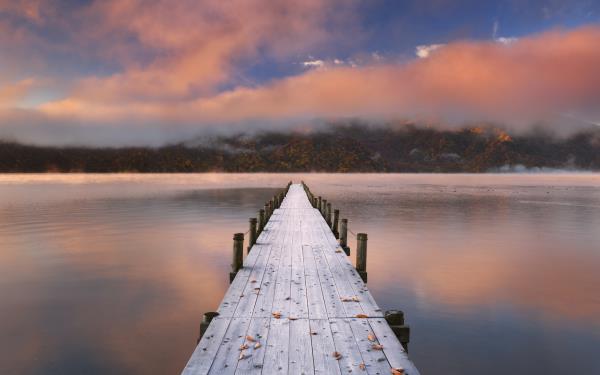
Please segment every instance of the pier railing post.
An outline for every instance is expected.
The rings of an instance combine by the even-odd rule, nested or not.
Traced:
[[[350,255],[350,249],[347,245],[347,237],[348,225],[348,221],[346,218],[342,218],[344,219],[341,219],[340,231],[339,235],[340,245],[346,254],[346,255]]]
[[[248,254],[249,253],[251,249],[256,242],[257,234],[257,219],[255,218],[250,218],[249,221],[249,242],[247,250]]]
[[[339,213],[340,213],[339,209],[335,209],[334,212],[333,220],[332,231],[336,239],[340,238],[339,237]]]
[[[325,199],[323,199],[322,202],[322,208],[321,213],[324,219],[325,218],[326,218],[327,201],[326,199]]]
[[[332,225],[332,205],[331,203],[327,203],[326,212],[326,221],[330,229],[331,229]]]
[[[357,238],[356,269],[364,282],[367,283],[367,273],[366,269],[367,265],[367,233],[358,233]]]
[[[257,237],[258,239],[258,235],[263,231],[265,224],[265,213],[264,209],[260,209],[259,211],[258,228],[258,232]]]
[[[243,251],[244,233],[236,233],[233,237],[234,242],[233,246],[232,269],[230,273],[230,283],[233,281],[238,271],[242,268],[243,264]]]
[[[318,196],[318,201],[317,208],[321,213],[322,211],[322,197],[320,196]]]
[[[199,332],[199,336],[197,341],[197,345],[199,343],[202,337],[208,328],[211,322],[215,317],[219,316],[219,312],[208,312],[203,314],[203,317],[200,324]]]
[[[272,215],[274,211],[274,205],[273,200],[271,200],[268,202],[269,208],[269,220]]]
[[[404,324],[404,312],[399,310],[389,310],[385,312],[385,317],[386,321],[402,345],[405,351],[408,353],[408,344],[410,340],[410,327]]]
[[[268,202],[264,204],[265,217],[265,221],[264,225],[266,226],[267,222],[268,222],[270,217],[269,208]],[[264,230],[264,227],[263,228]]]

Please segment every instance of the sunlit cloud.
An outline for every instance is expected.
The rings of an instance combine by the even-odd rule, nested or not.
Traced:
[[[429,45],[420,45],[415,48],[415,53],[417,57],[421,58],[425,58],[429,57],[432,52],[444,46],[444,44],[431,44]]]
[[[506,122],[516,126],[556,118],[561,113],[578,113],[594,122],[599,117],[600,53],[593,46],[600,44],[600,26],[591,26],[568,30],[554,30],[517,38],[500,36],[500,23],[494,23],[491,40],[457,39],[449,42],[416,46],[414,58],[377,52],[336,53],[334,46],[359,39],[365,33],[356,26],[357,8],[344,1],[309,0],[296,4],[267,2],[260,0],[208,1],[171,1],[113,0],[83,4],[67,12],[59,2],[0,2],[0,9],[6,16],[0,19],[0,44],[13,53],[0,57],[0,136],[38,142],[51,132],[55,138],[76,139],[87,131],[90,135],[81,142],[92,142],[106,128],[106,140],[127,138],[133,129],[141,130],[140,143],[148,133],[155,139],[168,131],[170,140],[209,129],[238,131],[264,127],[275,128],[352,117],[380,120],[400,119],[458,124],[470,121]],[[289,72],[260,80],[246,79],[244,69],[267,61],[291,67]],[[94,61],[93,69],[84,70],[79,62]],[[46,36],[44,30],[60,35],[60,42]],[[38,85],[40,81],[48,82],[43,96]]]

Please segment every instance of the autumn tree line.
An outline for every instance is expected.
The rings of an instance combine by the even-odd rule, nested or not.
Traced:
[[[306,133],[294,132],[267,132],[206,138],[158,147],[91,148],[87,147],[46,147],[0,141],[0,172],[91,172],[95,173],[116,172],[350,172],[471,172],[510,171],[516,168],[548,168],[582,170],[600,170],[600,131],[581,132],[567,137],[557,137],[537,132],[519,135],[510,134],[493,127],[472,127],[459,130],[442,130],[412,126],[392,127],[351,124],[332,126],[326,129]]]

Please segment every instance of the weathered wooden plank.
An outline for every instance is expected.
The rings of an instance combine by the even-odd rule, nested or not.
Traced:
[[[299,374],[301,375],[314,374],[313,359],[313,354],[310,331],[310,327],[308,319],[300,319],[290,321],[290,332],[289,357],[288,374]]]
[[[378,318],[376,319],[368,319],[371,328],[380,344],[383,346],[383,350],[388,362],[392,368],[403,368],[408,375],[418,375],[419,373],[417,369],[409,359],[407,354],[399,341],[384,318]]]
[[[254,374],[261,374],[262,372],[267,340],[270,326],[270,318],[255,318],[251,320],[246,336],[245,344],[249,347],[245,351],[245,355],[243,359],[239,360],[235,374],[241,374],[239,375]]]
[[[313,255],[317,266],[317,270],[323,293],[323,298],[327,312],[327,316],[331,318],[348,316],[347,315],[345,308],[336,287],[333,276],[324,257],[323,253],[319,247],[312,247]]]
[[[229,317],[233,316],[249,279],[249,276],[259,256],[263,251],[267,251],[268,247],[264,245],[255,245],[250,253],[244,262],[243,268],[239,270],[236,276],[225,295],[217,311],[222,317]]]
[[[327,312],[323,295],[323,292],[319,278],[312,247],[309,245],[303,245],[302,250],[304,265],[305,282],[306,286],[307,298],[309,317],[311,319],[323,319],[327,317]]]
[[[349,321],[352,333],[358,346],[368,374],[389,374],[391,368],[383,351],[384,346],[380,344],[372,330],[367,319],[350,318]]]
[[[363,313],[371,317],[383,317],[383,313],[375,301],[367,287],[354,267],[345,255],[339,246],[335,238],[324,220],[319,216],[316,220],[318,225],[314,225],[321,228],[324,238],[329,245],[329,249],[333,250],[336,256],[326,258],[329,260],[336,260],[341,270],[333,275],[340,276],[336,278],[336,283],[344,285],[348,285],[354,290],[351,292],[359,298],[359,303]],[[345,293],[350,291],[341,292]],[[331,252],[327,252],[329,255]]]
[[[349,323],[348,319],[343,319],[330,319],[332,335],[337,352],[340,356],[339,361],[340,369],[343,374],[349,373],[356,374],[360,374],[363,370],[364,362]]]
[[[339,256],[345,256],[345,253],[336,253],[330,249],[322,249],[323,256],[330,270],[333,279],[332,281],[336,288],[340,299],[346,312],[346,317],[351,316],[363,315],[364,313],[357,295],[355,291],[349,283],[338,262],[335,258]],[[354,301],[355,297],[358,301]]]
[[[288,363],[289,357],[288,353],[290,333],[290,321],[287,319],[281,319],[271,318],[269,333],[266,346],[263,367],[263,374],[288,374]]]
[[[290,310],[290,302],[291,298],[290,294],[291,288],[292,256],[293,230],[292,232],[293,222],[292,214],[287,221],[285,237],[282,244],[282,257],[278,272],[275,289],[274,297],[272,307],[272,312],[280,313],[283,316],[288,317]]]
[[[254,317],[272,317],[273,308],[273,304],[276,287],[276,282],[282,257],[282,244],[273,244],[271,253],[261,285],[257,295],[257,299],[255,303],[253,314]]]
[[[340,366],[337,359],[335,359],[333,354],[336,350],[331,331],[329,320],[325,319],[311,319],[309,323],[310,324],[312,347],[313,354],[314,372],[316,374],[331,375],[340,374]]]
[[[267,266],[271,251],[271,245],[266,245],[266,248],[263,248],[256,262],[252,268],[247,282],[236,308],[233,316],[240,317],[248,317],[252,316],[258,295],[262,286],[263,279]]]
[[[240,348],[244,343],[247,330],[250,322],[250,318],[231,318],[231,321],[215,357],[214,361],[209,371],[209,374],[220,374],[218,375],[234,374],[239,360],[247,352],[244,350],[240,350]]]
[[[301,223],[302,217],[298,216],[296,219],[291,246],[292,246],[291,253],[291,275],[292,277],[290,291],[290,317],[301,318],[309,318],[306,284],[305,277],[305,269],[304,260],[303,260]]]
[[[216,354],[219,349],[224,336],[232,318],[215,317],[211,322],[203,336],[201,341],[196,347],[191,357],[182,373],[184,375],[203,375],[207,374],[215,358]]]

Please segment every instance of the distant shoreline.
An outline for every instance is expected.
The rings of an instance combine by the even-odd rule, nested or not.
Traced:
[[[334,126],[327,130],[304,133],[262,133],[251,135],[236,135],[207,139],[200,138],[187,142],[159,147],[135,147],[103,148],[67,146],[59,147],[27,145],[14,142],[0,141],[0,173],[246,173],[521,173],[570,173],[600,171],[600,130],[578,133],[565,138],[557,138],[541,134],[511,135],[497,128],[467,128],[454,131],[412,127],[396,128],[356,126]]]

